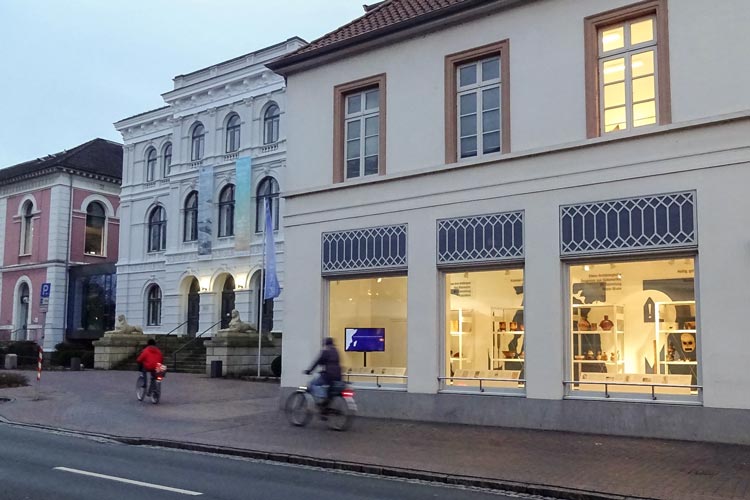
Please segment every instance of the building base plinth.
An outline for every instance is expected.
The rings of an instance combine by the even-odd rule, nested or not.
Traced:
[[[205,342],[206,352],[206,373],[210,374],[211,361],[222,360],[222,376],[258,375],[259,337],[257,333],[248,334],[242,333],[222,333]],[[273,361],[282,354],[279,343],[264,336],[260,341],[260,376],[275,376],[271,368]]]

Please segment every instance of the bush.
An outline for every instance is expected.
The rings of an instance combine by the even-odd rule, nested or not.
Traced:
[[[28,385],[28,380],[26,376],[21,374],[13,373],[0,373],[0,388],[4,388],[21,387]]]
[[[82,364],[87,368],[93,368],[94,364],[94,350],[84,346],[73,344],[63,342],[55,346],[56,350],[52,353],[51,360],[52,364],[58,366],[69,367],[71,358],[79,358]]]
[[[272,374],[276,377],[280,377],[281,375],[282,364],[281,363],[281,356],[278,356],[272,361],[271,366],[271,370]]]
[[[23,366],[36,365],[38,358],[38,345],[32,341],[15,341],[6,346],[4,354],[16,354],[18,358],[18,365]]]

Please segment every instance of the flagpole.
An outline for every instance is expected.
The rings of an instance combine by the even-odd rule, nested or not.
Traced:
[[[263,256],[260,274],[259,285],[259,298],[260,300],[258,310],[258,340],[257,363],[257,377],[260,377],[261,355],[262,329],[262,321],[265,287],[264,280],[266,260],[266,231],[267,221],[265,220],[267,217],[267,208],[268,198],[265,196],[263,211],[264,216],[263,231]]]

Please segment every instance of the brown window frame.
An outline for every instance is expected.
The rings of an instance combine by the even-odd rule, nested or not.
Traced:
[[[657,46],[656,66],[657,78],[657,101],[658,125],[663,125],[671,123],[671,95],[669,61],[668,18],[667,0],[649,0],[586,17],[584,22],[585,68],[586,116],[587,138],[593,138],[605,135],[601,129],[600,120],[599,65],[599,54],[598,35],[600,30],[631,20],[647,16],[655,16],[655,23]],[[634,130],[629,127],[628,131]]]
[[[345,182],[344,136],[345,112],[345,100],[348,95],[370,89],[378,88],[379,92],[379,141],[378,164],[378,176],[385,175],[386,171],[386,91],[386,74],[384,73],[338,85],[334,87],[334,106],[333,161],[333,183]]]
[[[511,152],[510,115],[510,69],[509,65],[510,55],[509,39],[500,41],[445,56],[445,160],[447,164],[458,162],[457,89],[457,82],[456,71],[459,66],[496,55],[500,57],[501,127],[501,155]],[[471,158],[482,158],[481,154]]]

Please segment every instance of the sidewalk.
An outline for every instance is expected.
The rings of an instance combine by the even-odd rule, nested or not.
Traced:
[[[360,418],[355,421],[352,431],[334,434],[316,420],[306,428],[291,427],[278,407],[278,385],[270,383],[212,379],[199,375],[169,374],[164,383],[161,404],[137,403],[134,392],[137,373],[108,371],[44,372],[38,400],[35,386],[0,390],[0,396],[14,400],[0,404],[0,415],[10,421],[126,437],[151,438],[352,462],[571,489],[625,496],[666,499],[750,499],[750,447],[563,433]],[[35,372],[23,372],[34,382]]]

